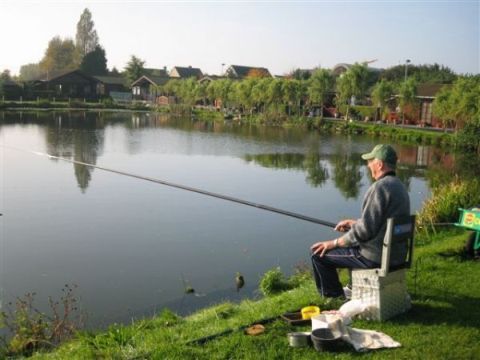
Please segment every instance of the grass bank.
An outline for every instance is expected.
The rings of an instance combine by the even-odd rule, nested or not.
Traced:
[[[408,282],[414,305],[409,312],[382,323],[355,320],[354,327],[376,330],[386,333],[402,344],[402,348],[364,353],[356,353],[352,350],[339,353],[316,354],[313,348],[290,348],[285,335],[291,331],[305,331],[308,327],[292,327],[280,320],[267,324],[265,334],[253,337],[246,336],[240,330],[210,341],[203,345],[187,345],[189,341],[277,315],[313,303],[319,304],[322,309],[339,307],[337,303],[325,304],[316,292],[312,279],[305,280],[298,288],[256,301],[245,300],[239,304],[225,303],[199,311],[187,317],[180,317],[167,311],[154,318],[137,322],[129,326],[112,325],[107,331],[96,333],[79,333],[74,340],[63,344],[53,352],[34,354],[33,359],[241,359],[310,359],[321,356],[326,359],[382,359],[386,358],[405,359],[475,359],[480,353],[480,310],[480,267],[478,261],[464,260],[460,254],[467,234],[458,230],[438,233],[431,238],[422,233],[418,235],[413,267],[408,274]]]
[[[393,140],[400,142],[428,145],[441,146],[439,147],[453,146],[458,142],[455,134],[442,131],[425,128],[405,127],[386,124],[379,124],[372,122],[355,121],[347,122],[343,120],[328,118],[321,120],[317,117],[294,116],[267,114],[255,114],[240,117],[232,116],[235,121],[259,125],[290,127],[304,127],[327,133],[364,134],[375,137]],[[208,121],[224,121],[224,113],[205,109],[195,109],[194,113],[197,119]]]

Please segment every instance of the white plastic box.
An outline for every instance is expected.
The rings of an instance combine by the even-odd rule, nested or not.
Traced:
[[[394,316],[405,312],[410,309],[411,305],[410,296],[408,295],[406,281],[406,269],[402,269],[389,273],[385,276],[379,276],[377,269],[371,270],[352,270],[352,300],[360,300],[364,303],[371,304],[367,311],[358,316],[361,318],[369,320],[384,321]]]

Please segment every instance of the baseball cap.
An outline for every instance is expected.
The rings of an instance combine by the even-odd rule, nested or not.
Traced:
[[[383,161],[389,165],[394,168],[397,162],[397,155],[395,151],[392,146],[383,144],[379,144],[374,147],[371,152],[362,154],[361,158],[365,160],[378,159]]]

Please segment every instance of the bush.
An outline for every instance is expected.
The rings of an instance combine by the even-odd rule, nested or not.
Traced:
[[[358,106],[353,106],[350,111],[354,111],[359,120],[363,120],[367,117],[368,117],[370,121],[374,120],[376,112],[376,108],[372,106],[364,106],[356,105]]]
[[[281,271],[279,266],[266,272],[263,276],[260,282],[260,290],[264,296],[269,296],[277,294],[283,291],[288,290],[292,288],[291,284],[289,283]]]
[[[52,315],[48,316],[37,309],[33,306],[35,293],[28,293],[22,298],[17,298],[15,304],[15,311],[3,312],[0,313],[0,326],[6,328],[10,331],[12,338],[8,341],[4,340],[5,346],[0,351],[9,355],[30,355],[35,351],[40,349],[51,348],[59,343],[72,338],[77,330],[83,327],[84,315],[79,312],[77,305],[77,299],[74,293],[77,285],[70,286],[67,283],[62,290],[63,294],[59,302],[49,298],[49,302]]]
[[[459,180],[458,178],[447,184],[443,184],[438,186],[433,189],[431,197],[425,202],[417,218],[418,225],[423,226],[428,226],[436,223],[451,222],[456,222],[459,217],[458,208],[470,208],[480,204],[480,180],[476,179],[466,180]]]

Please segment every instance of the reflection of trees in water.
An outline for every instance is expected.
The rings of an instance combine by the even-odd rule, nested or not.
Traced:
[[[306,180],[309,184],[315,187],[320,187],[330,178],[329,169],[325,166],[325,162],[321,160],[319,152],[310,152],[306,155],[302,154],[281,153],[250,155],[245,156],[245,160],[249,162],[252,161],[264,167],[282,169],[295,169],[307,172]],[[362,178],[361,166],[365,164],[359,154],[347,154],[339,153],[331,156],[330,161],[333,171],[333,175],[332,180],[337,189],[347,198],[357,198]]]
[[[436,151],[432,157],[432,161],[426,170],[426,176],[430,188],[434,188],[441,184],[451,183],[455,178],[468,179],[480,178],[480,157],[473,153],[455,153],[453,156],[447,152],[442,151],[435,149]]]
[[[352,198],[356,199],[358,196],[362,178],[362,173],[360,170],[365,161],[362,159],[360,154],[337,153],[332,156],[333,176],[333,181],[336,187],[347,199]]]
[[[315,187],[319,187],[323,185],[329,177],[329,173],[327,168],[323,165],[320,159],[319,153],[309,152],[305,158],[304,163],[304,167],[307,172],[306,182]]]
[[[320,154],[311,152],[306,155],[297,153],[280,153],[268,154],[246,155],[245,160],[249,162],[253,162],[267,168],[284,169],[291,169],[303,171],[307,173],[306,182],[315,187],[318,187],[324,184],[329,177],[328,169],[323,164],[320,159]]]
[[[102,116],[95,113],[82,112],[78,113],[66,113],[58,114],[52,123],[48,124],[47,136],[46,140],[47,144],[47,152],[52,155],[91,164],[96,166],[97,158],[103,147],[104,137],[104,122]],[[79,164],[74,164],[74,171],[78,185],[83,192],[85,192],[91,179],[92,167]]]

